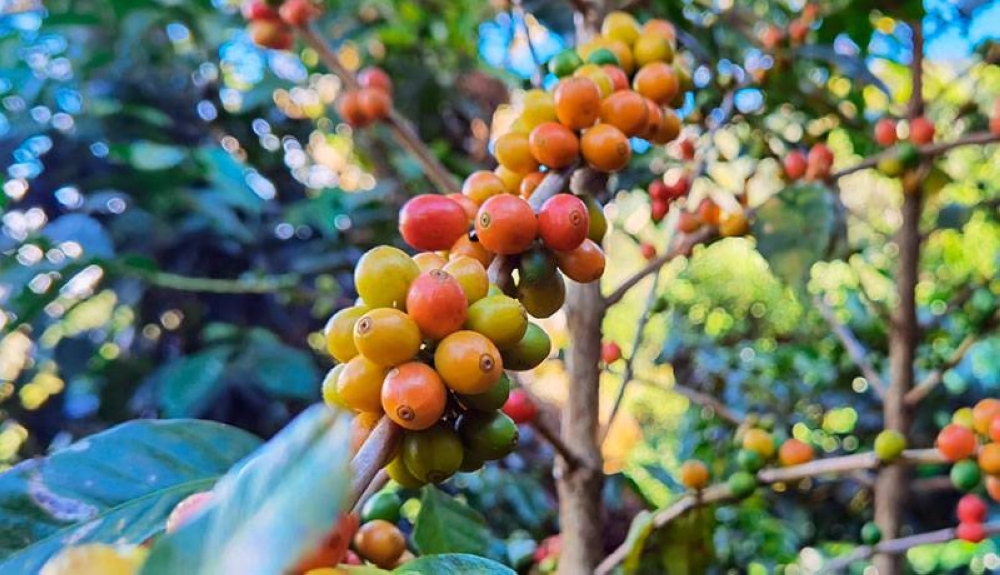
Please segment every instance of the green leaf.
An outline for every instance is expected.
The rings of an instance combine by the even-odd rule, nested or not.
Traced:
[[[190,416],[196,414],[217,393],[226,367],[227,361],[233,350],[231,346],[215,346],[195,354],[182,357],[161,367],[151,375],[149,380],[157,391],[160,405],[164,416],[170,418]]]
[[[768,262],[773,273],[792,287],[802,288],[808,278],[810,269],[813,264],[828,256],[841,239],[846,235],[844,219],[840,213],[833,194],[825,186],[815,183],[794,185],[784,189],[761,205],[753,222],[753,234],[757,242],[757,250]]]
[[[475,510],[451,497],[432,486],[428,486],[423,489],[420,509],[413,534],[413,544],[422,555],[449,553],[468,553],[485,556],[489,547],[490,535],[483,517]]]
[[[623,568],[625,572],[633,572],[638,568],[640,560],[645,543],[649,536],[655,528],[652,521],[653,517],[653,513],[643,510],[634,517],[630,525],[629,530],[624,544],[629,549],[628,553],[623,561]]]
[[[118,542],[137,544],[160,532],[169,513],[180,500],[195,492],[209,489],[222,474],[259,444],[258,439],[241,430],[217,423],[191,420],[162,421],[141,420],[126,423],[82,440],[45,458],[26,461],[0,476],[0,573],[36,573],[48,557],[69,543]]]
[[[473,555],[463,554],[441,554],[437,555],[427,555],[411,561],[391,572],[396,575],[467,575],[471,574],[482,575],[514,575],[515,571],[497,562]]]
[[[162,538],[153,547],[141,575],[154,575],[239,573],[243,575],[271,575],[285,572],[303,555],[317,546],[334,524],[340,512],[348,485],[349,447],[345,439],[349,434],[349,417],[319,404],[304,412],[242,465],[224,476],[215,489],[214,504],[176,532]]]
[[[182,147],[167,145],[142,140],[129,145],[127,157],[129,162],[137,170],[149,171],[165,170],[176,166],[185,158],[186,153]]]

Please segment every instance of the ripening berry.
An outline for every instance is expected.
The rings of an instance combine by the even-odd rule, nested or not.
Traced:
[[[897,140],[896,124],[895,120],[888,118],[883,118],[876,123],[874,130],[874,138],[879,145],[888,147],[894,145]]]
[[[607,341],[602,344],[601,353],[601,358],[605,365],[610,365],[622,357],[622,352],[620,346],[616,343],[612,341]]]

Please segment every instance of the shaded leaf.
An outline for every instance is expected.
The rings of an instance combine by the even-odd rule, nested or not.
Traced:
[[[874,86],[891,98],[892,93],[882,80],[875,75],[868,67],[864,59],[860,56],[854,56],[838,53],[831,45],[816,45],[810,44],[799,47],[797,51],[802,57],[824,60],[837,67],[844,76],[861,81],[866,84]]]
[[[261,386],[275,397],[297,399],[311,399],[317,395],[316,381],[320,380],[320,375],[313,362],[309,353],[284,344],[271,332],[261,329],[255,329],[250,333],[249,344],[241,356],[240,362],[246,362],[257,378]]]
[[[152,171],[168,169],[178,165],[187,156],[183,148],[176,146],[161,144],[149,141],[138,141],[129,146],[127,152],[127,160],[134,168],[144,171]]]
[[[0,573],[35,573],[48,557],[67,544],[94,542],[138,544],[161,531],[168,514],[179,501],[194,492],[209,489],[222,474],[259,444],[258,439],[241,430],[213,422],[185,420],[165,421],[141,420],[126,423],[82,440],[46,458],[26,461],[0,476]]]
[[[160,406],[164,416],[168,418],[190,416],[200,411],[217,392],[225,370],[227,361],[234,349],[229,346],[216,346],[194,354],[182,357],[161,367],[151,375],[149,380],[157,391]]]
[[[942,230],[947,229],[960,230],[968,222],[972,215],[972,209],[968,206],[955,203],[949,203],[942,207],[937,214],[937,229]]]
[[[757,242],[757,249],[768,262],[773,273],[794,287],[802,287],[807,279],[812,265],[827,256],[843,235],[845,223],[838,213],[834,198],[827,188],[820,184],[799,184],[784,189],[760,206],[753,224],[753,234]]]
[[[423,489],[420,509],[413,534],[413,544],[422,555],[445,553],[469,553],[485,555],[488,549],[490,536],[483,517],[475,510],[451,497],[432,486],[428,486]]]
[[[55,244],[66,242],[74,242],[83,248],[85,255],[89,257],[111,258],[115,252],[114,246],[111,238],[103,226],[97,220],[83,214],[68,214],[60,217],[48,224],[43,230],[42,234]]]

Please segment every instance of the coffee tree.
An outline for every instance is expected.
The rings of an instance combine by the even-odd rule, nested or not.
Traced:
[[[918,1],[886,6],[769,3],[741,6],[628,6],[582,1],[557,6],[514,3],[499,17],[527,56],[523,86],[491,118],[469,121],[472,132],[487,130],[490,143],[471,164],[445,165],[404,112],[407,75],[391,72],[385,44],[420,45],[405,29],[471,36],[469,15],[443,11],[444,32],[417,5],[327,7],[311,0],[257,1],[242,6],[249,39],[272,52],[299,51],[302,65],[318,71],[309,80],[318,95],[333,81],[340,94],[319,102],[301,94],[274,102],[328,127],[336,116],[384,162],[372,170],[411,171],[428,182],[403,186],[392,198],[403,248],[380,244],[357,258],[346,291],[359,297],[330,316],[319,346],[336,361],[318,389],[327,405],[309,408],[266,443],[238,429],[204,421],[134,421],[109,429],[42,458],[24,462],[3,474],[3,511],[10,536],[1,563],[13,572],[187,573],[498,572],[557,569],[559,573],[673,572],[786,568],[834,572],[873,561],[881,573],[903,572],[908,550],[956,539],[976,544],[999,531],[986,500],[1000,498],[1000,401],[992,397],[1000,367],[988,358],[958,374],[997,329],[996,256],[1000,240],[991,144],[1000,138],[995,68],[990,46],[959,76],[925,62],[925,10]],[[543,442],[552,448],[559,534],[540,543],[522,536],[501,540],[484,529],[491,509],[486,484],[498,459],[512,476],[511,453]],[[672,461],[647,450],[644,464],[610,474],[616,431],[646,418],[646,426],[673,432]],[[262,292],[302,276],[231,281],[186,277],[96,260],[80,262],[184,289],[224,293]],[[254,339],[227,336],[225,353],[187,364],[173,376],[200,381]],[[364,58],[343,45],[344,21],[385,29]],[[49,249],[61,238],[44,230],[15,239],[19,265],[31,269],[30,247]],[[12,310],[8,325],[25,339],[33,324],[29,306]],[[529,9],[573,40],[562,49],[537,44],[550,36]],[[547,369],[560,375],[566,386],[560,409],[537,396],[551,396]],[[690,408],[665,415],[658,393],[685,397]],[[606,497],[614,488],[642,503],[631,509]],[[949,566],[976,564],[965,549]],[[630,521],[626,534],[607,531],[619,520]],[[49,280],[76,273],[56,266]],[[181,406],[208,401],[182,395]],[[883,68],[863,58],[885,58]]]

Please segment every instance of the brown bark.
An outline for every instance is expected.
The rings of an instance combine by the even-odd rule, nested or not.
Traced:
[[[602,557],[601,494],[603,475],[600,450],[597,439],[599,419],[599,396],[601,329],[605,308],[600,291],[600,282],[577,284],[571,282],[568,287],[565,308],[571,344],[567,352],[569,391],[561,422],[563,443],[581,460],[582,465],[572,468],[560,459],[556,469],[562,535],[558,574],[563,575],[578,575],[592,573]]]
[[[884,428],[908,434],[911,414],[904,398],[914,385],[914,362],[919,333],[919,326],[916,315],[915,289],[919,271],[920,237],[919,224],[922,206],[921,189],[907,191],[902,206],[902,222],[896,237],[899,254],[898,268],[896,272],[897,304],[892,315],[889,348],[889,357],[891,381],[883,403]],[[903,512],[909,498],[909,482],[906,468],[899,465],[888,465],[878,473],[875,491],[875,520],[886,539],[899,538]],[[913,31],[912,91],[909,113],[911,119],[922,114],[922,66],[923,38],[921,21],[912,23]],[[904,557],[893,554],[878,554],[874,563],[880,575],[902,574]]]

